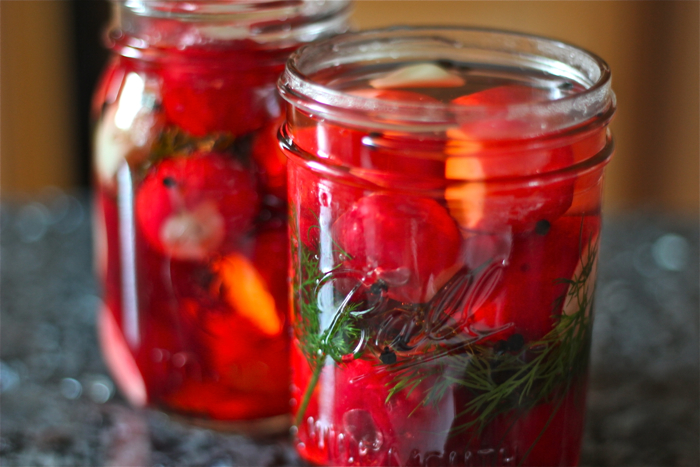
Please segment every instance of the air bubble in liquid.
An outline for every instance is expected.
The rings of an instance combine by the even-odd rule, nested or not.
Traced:
[[[380,430],[377,427],[371,415],[368,411],[360,409],[353,409],[343,414],[343,423],[346,434],[347,432],[359,446],[365,446],[365,449],[371,449],[377,452],[381,447],[383,443],[384,437]]]

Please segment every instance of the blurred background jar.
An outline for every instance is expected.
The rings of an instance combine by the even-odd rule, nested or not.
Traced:
[[[114,21],[107,38],[112,54],[93,97],[95,210],[94,231],[96,271],[103,286],[104,306],[97,320],[103,355],[119,387],[131,404],[155,406],[190,417],[221,423],[251,431],[268,431],[285,425],[289,404],[287,306],[286,160],[277,148],[276,137],[281,111],[274,85],[288,55],[302,43],[347,29],[348,2],[231,2],[127,1],[114,3]]]

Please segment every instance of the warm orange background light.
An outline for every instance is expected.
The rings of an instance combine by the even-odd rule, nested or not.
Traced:
[[[513,1],[400,1],[367,0],[355,2],[354,25],[362,29],[398,24],[452,24],[509,29],[557,38],[585,48],[603,57],[612,67],[614,88],[618,98],[618,112],[612,126],[616,138],[617,153],[609,168],[606,189],[607,210],[647,207],[696,216],[699,209],[700,147],[699,143],[700,111],[699,45],[700,3],[696,1]],[[49,185],[70,188],[76,185],[77,161],[73,133],[79,117],[75,111],[75,96],[70,85],[76,73],[66,37],[74,26],[67,12],[69,1],[48,2],[0,1],[0,111],[0,169],[2,194],[34,193]]]

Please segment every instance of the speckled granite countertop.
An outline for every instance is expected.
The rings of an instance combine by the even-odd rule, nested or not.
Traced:
[[[54,191],[35,201],[0,205],[1,264],[0,319],[0,464],[10,466],[166,466],[303,465],[285,438],[258,441],[182,425],[157,412],[128,408],[116,392],[98,352],[94,329],[95,313],[100,301],[92,271],[89,209],[86,196],[73,196]],[[591,466],[700,466],[699,321],[698,221],[681,220],[653,214],[630,213],[606,219],[601,255],[588,422],[581,464]]]

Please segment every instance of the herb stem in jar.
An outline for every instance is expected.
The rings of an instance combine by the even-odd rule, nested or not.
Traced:
[[[315,366],[311,379],[308,384],[304,393],[303,398],[298,410],[295,420],[295,424],[298,428],[301,423],[311,398],[316,387],[323,367],[322,361]]]

